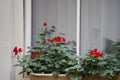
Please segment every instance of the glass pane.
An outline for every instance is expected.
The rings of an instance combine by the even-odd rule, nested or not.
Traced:
[[[120,39],[120,30],[119,32],[120,28],[120,0],[81,0],[81,34],[82,32],[81,37],[82,40],[81,41],[82,52],[86,52],[88,49],[96,47],[102,50],[104,49],[110,52],[114,51],[113,48],[114,50],[113,42],[119,39]]]
[[[48,24],[48,26],[50,26],[54,25],[57,29],[58,32],[65,33],[66,36],[68,41],[75,40],[76,42],[76,19],[77,21],[76,16],[76,9],[77,11],[76,6],[77,0],[32,0],[32,45],[36,45],[35,44],[36,37],[35,37],[39,30],[42,26],[43,22],[47,22]]]

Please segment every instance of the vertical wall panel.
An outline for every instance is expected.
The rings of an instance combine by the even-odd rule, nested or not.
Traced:
[[[0,79],[5,80],[10,80],[11,66],[11,59],[12,51],[11,51],[13,47],[14,39],[14,24],[13,20],[14,22],[13,4],[14,2],[11,0],[0,0],[0,37],[1,35],[0,42]]]

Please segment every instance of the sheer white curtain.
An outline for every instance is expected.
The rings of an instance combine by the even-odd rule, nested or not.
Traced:
[[[76,17],[77,13],[76,14],[77,10],[77,0],[32,0],[32,42],[33,44],[36,38],[35,37],[39,30],[42,25],[43,22],[47,22],[48,24],[48,26],[52,26],[52,25],[56,26],[57,30],[60,32],[61,32],[65,33],[68,40],[75,40],[76,42],[76,19],[77,21]]]
[[[106,49],[110,52],[110,49],[113,49],[112,42],[117,40],[120,39],[120,30],[119,32],[120,28],[120,0],[81,0],[81,48],[82,46],[81,50],[83,50],[80,52],[84,53],[88,51],[87,50],[91,48],[96,48],[94,47],[101,49],[99,50]]]

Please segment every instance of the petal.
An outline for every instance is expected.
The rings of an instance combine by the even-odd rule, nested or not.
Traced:
[[[96,54],[98,51],[98,49],[96,48],[93,50]]]
[[[13,49],[14,55],[17,55],[18,53],[17,47],[13,47],[15,48]]]
[[[35,53],[31,53],[31,57],[34,58],[36,56]]]
[[[19,48],[18,51],[19,53],[23,51],[22,48]]]
[[[46,40],[43,40],[43,44],[46,44]]]
[[[65,38],[61,38],[62,42],[66,42],[66,39]]]
[[[90,56],[95,56],[94,51],[92,49],[90,52]]]
[[[38,52],[37,51],[36,56],[41,56],[41,54],[42,53]]]
[[[44,21],[43,26],[46,27],[47,25],[46,21],[45,23]]]
[[[17,47],[14,47],[13,52],[17,52]]]

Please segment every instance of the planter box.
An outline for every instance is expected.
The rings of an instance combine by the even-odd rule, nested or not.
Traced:
[[[114,79],[116,80],[120,80],[120,74]]]
[[[66,76],[63,74],[62,74],[58,76],[54,76],[51,74],[37,74],[33,73],[30,75],[30,79],[27,80],[70,80],[68,76]],[[112,80],[106,77],[100,77],[96,79],[93,79],[89,77],[86,77],[81,80]],[[120,75],[118,75],[115,79],[111,79],[114,80],[120,80]],[[25,78],[25,80],[26,80],[26,79]]]
[[[114,78],[115,79],[110,79],[104,76],[105,77],[100,77],[96,79],[95,79],[88,77],[83,78],[82,80],[120,80],[120,73],[119,75]]]
[[[90,77],[86,77],[81,80],[112,80],[106,77],[100,77],[95,79]]]
[[[38,74],[32,73],[30,76],[30,80],[69,80],[69,77],[64,75],[65,74],[62,74],[58,76],[54,76],[51,74]]]

